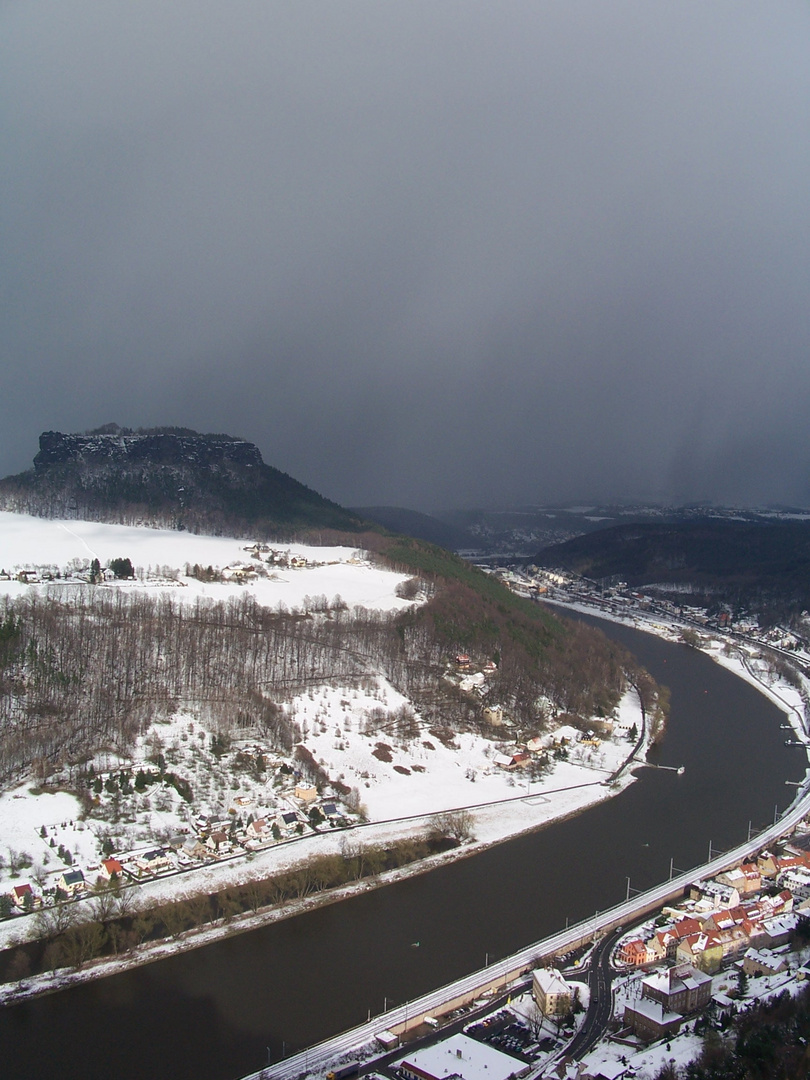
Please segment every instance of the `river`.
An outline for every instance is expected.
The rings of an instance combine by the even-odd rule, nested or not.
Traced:
[[[40,1078],[55,1072],[84,1079],[232,1080],[281,1057],[381,1012],[386,1004],[399,1004],[511,952],[625,898],[627,886],[643,890],[668,876],[671,861],[682,871],[705,860],[710,846],[719,851],[745,840],[749,829],[772,821],[777,803],[783,809],[794,795],[784,779],[801,779],[805,762],[801,750],[784,746],[783,714],[757,690],[696,651],[620,625],[598,621],[600,627],[631,650],[659,682],[671,689],[671,718],[664,741],[649,755],[652,763],[685,766],[684,774],[646,768],[626,791],[576,817],[394,885],[123,974],[0,1010],[0,1073],[8,1080]]]

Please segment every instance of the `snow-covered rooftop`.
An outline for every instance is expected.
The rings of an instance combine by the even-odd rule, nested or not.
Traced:
[[[530,1068],[522,1062],[485,1043],[479,1042],[463,1034],[457,1034],[448,1039],[417,1051],[400,1060],[400,1066],[414,1075],[437,1080],[445,1080],[453,1076],[461,1076],[465,1080],[505,1080]]]

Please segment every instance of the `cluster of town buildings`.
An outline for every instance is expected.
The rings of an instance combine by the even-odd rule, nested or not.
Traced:
[[[694,885],[687,900],[678,905],[665,907],[660,924],[652,935],[624,940],[618,954],[619,961],[630,966],[642,966],[667,960],[690,963],[703,972],[711,974],[740,957],[749,949],[769,948],[783,944],[796,924],[796,915],[810,912],[810,854],[802,852],[778,856],[765,852],[755,862],[745,863],[709,881]]]
[[[629,1059],[657,1043],[666,1044],[698,1021],[720,1023],[745,1003],[741,979],[759,980],[762,992],[754,982],[753,996],[779,990],[785,981],[810,979],[810,967],[792,942],[802,915],[810,916],[810,835],[795,837],[782,854],[768,852],[691,887],[681,903],[668,906],[639,933],[624,935],[613,956],[613,1013],[603,1042],[581,1059],[570,1059],[559,1035],[574,1035],[574,1013],[585,1015],[578,1000],[581,984],[553,966],[532,971],[531,996],[540,1022],[529,1020],[525,1005],[507,1007],[459,1033],[407,1053],[394,1064],[402,1080],[515,1080],[526,1075],[571,1080],[612,1080],[636,1074]],[[505,1046],[488,1035],[503,1014],[531,1029],[525,1046]],[[618,1048],[612,1057],[605,1047]]]
[[[323,564],[311,562],[303,555],[293,553],[288,549],[275,549],[266,544],[256,543],[244,549],[250,557],[248,561],[236,561],[216,571],[209,567],[213,579],[242,583],[261,577],[266,577],[275,569],[287,570],[300,569]],[[89,561],[77,568],[59,568],[54,565],[27,566],[22,568],[16,567],[10,572],[0,567],[0,581],[16,581],[30,585],[62,580],[98,584],[110,583],[116,580],[116,574],[108,567],[102,567],[93,575]]]
[[[687,603],[684,596],[673,599],[658,595],[653,596],[629,587],[623,582],[597,583],[568,572],[529,567],[524,571],[503,568],[493,571],[514,591],[529,598],[569,601],[595,606],[621,616],[633,613],[659,615],[676,619],[684,619],[693,625],[705,627],[707,631],[732,631],[769,647],[807,656],[807,642],[792,630],[781,626],[760,627],[756,615],[734,612],[729,605],[720,605],[711,614],[703,607]]]

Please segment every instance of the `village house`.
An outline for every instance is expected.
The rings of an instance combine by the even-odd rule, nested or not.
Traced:
[[[317,788],[314,786],[297,785],[294,791],[294,797],[306,804],[310,804],[317,800],[318,796]]]
[[[708,975],[687,964],[680,964],[666,970],[658,972],[641,980],[642,997],[661,1003],[668,1011],[685,1015],[705,1007],[711,998],[712,980]]]
[[[527,750],[519,749],[509,755],[502,753],[496,753],[493,757],[493,762],[500,768],[508,770],[513,770],[519,768],[525,768],[531,764],[531,755]]]
[[[144,852],[136,856],[133,860],[134,865],[139,873],[147,873],[156,874],[171,867],[171,861],[166,852],[161,848],[156,848]]]
[[[66,869],[57,880],[56,884],[58,889],[69,897],[71,897],[83,891],[86,887],[84,875],[80,869]]]
[[[762,936],[761,941],[757,943],[765,947],[777,947],[788,942],[792,932],[798,923],[798,916],[791,914],[783,914],[770,919],[762,920]]]
[[[656,958],[653,952],[643,940],[639,939],[623,942],[617,953],[617,958],[618,962],[632,966],[640,966],[654,962]]]
[[[701,932],[695,934],[691,934],[679,940],[675,952],[675,961],[692,965],[702,972],[708,974],[712,974],[720,970],[724,957],[722,940],[715,935]]]
[[[751,948],[743,955],[742,968],[746,975],[752,976],[771,975],[778,974],[788,970],[788,965],[785,958],[767,949],[758,950]]]
[[[219,856],[229,854],[232,850],[232,845],[229,838],[228,833],[222,830],[216,830],[209,835],[205,843],[209,851]]]
[[[271,550],[266,543],[255,542],[253,545],[246,546],[242,549],[251,554],[251,557],[258,558],[260,554],[267,553]]]
[[[573,993],[572,989],[556,968],[542,968],[534,971],[532,981],[532,992],[535,1002],[544,1016],[564,1016],[571,1012],[573,1005]]]
[[[221,572],[223,580],[241,583],[247,580],[253,579],[257,576],[257,572],[255,568],[249,565],[243,564],[236,564],[224,567]]]
[[[720,883],[728,885],[736,889],[741,899],[750,896],[758,892],[761,888],[762,881],[759,867],[754,863],[744,863],[737,867],[716,876],[715,880]]]
[[[655,962],[665,959],[675,960],[678,945],[681,940],[700,933],[702,928],[700,922],[692,917],[681,917],[669,927],[659,931],[646,943]]]
[[[267,821],[263,818],[256,819],[249,823],[245,831],[249,839],[258,839],[265,835],[267,831]]]
[[[577,1068],[576,1080],[622,1080],[628,1073],[628,1067],[623,1060],[604,1061],[598,1048],[594,1053],[592,1062],[588,1057],[582,1059]]]
[[[789,890],[783,889],[778,894],[761,898],[758,902],[760,911],[763,918],[784,914],[788,914],[793,911],[793,897]]]
[[[740,904],[741,897],[739,891],[734,887],[725,883],[710,880],[697,883],[690,888],[690,896],[695,902],[695,911],[709,912],[721,908],[733,908]]]
[[[763,851],[757,858],[757,867],[759,870],[762,878],[769,879],[775,877],[778,871],[777,864],[777,857],[769,852]]]
[[[749,923],[737,924],[729,928],[725,928],[717,932],[716,936],[722,947],[724,962],[736,959],[751,945],[751,936],[755,929],[755,924]]]
[[[646,944],[654,963],[669,959],[674,959],[676,949],[678,940],[677,936],[673,934],[671,930],[663,930],[657,932]]]
[[[504,722],[504,711],[502,705],[493,705],[483,708],[483,717],[486,722],[493,726],[503,726]]]
[[[802,866],[781,870],[777,875],[776,880],[778,884],[788,890],[796,898],[803,900],[810,898],[810,869]]]
[[[678,1034],[684,1018],[681,1014],[669,1010],[657,1000],[642,998],[625,1006],[623,1020],[642,1041],[649,1042],[657,1041],[667,1037],[671,1038]]]
[[[486,692],[486,678],[483,672],[474,672],[461,679],[459,685],[461,690],[467,693],[478,692],[482,697]]]
[[[715,1019],[719,1021],[724,1021],[732,1017],[736,1012],[736,1007],[735,1000],[730,997],[723,991],[719,991],[712,996],[712,1009]]]
[[[33,891],[32,886],[28,883],[24,883],[13,887],[11,895],[14,904],[20,911],[30,911],[37,907],[41,907],[43,901]]]
[[[119,860],[112,857],[102,860],[100,868],[102,876],[105,880],[109,881],[115,878],[120,880],[123,874],[123,867]]]
[[[209,857],[210,852],[198,837],[191,837],[182,844],[182,852],[186,857],[197,860],[205,859]]]

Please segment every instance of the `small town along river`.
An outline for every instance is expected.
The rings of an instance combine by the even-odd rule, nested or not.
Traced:
[[[671,694],[671,719],[664,741],[649,756],[654,763],[686,767],[683,775],[644,767],[627,791],[577,816],[416,877],[126,973],[0,1010],[0,1071],[6,1080],[36,1080],[53,1072],[85,1079],[233,1080],[279,1058],[356,1024],[388,1005],[401,1003],[508,954],[626,897],[628,875],[634,890],[647,888],[669,876],[670,858],[681,871],[705,861],[709,847],[724,850],[746,839],[750,821],[755,828],[773,820],[776,803],[783,809],[795,793],[784,781],[801,779],[806,762],[801,749],[785,746],[784,715],[765,696],[697,651],[620,625],[599,621],[600,628],[629,648]]]

